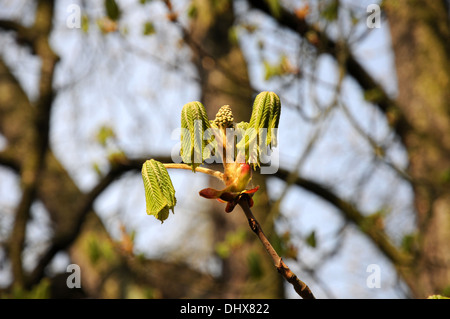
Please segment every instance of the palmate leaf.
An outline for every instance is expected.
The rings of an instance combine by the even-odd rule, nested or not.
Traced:
[[[197,102],[191,102],[184,105],[181,114],[181,156],[184,163],[192,166],[192,169],[195,173],[195,168],[203,163],[203,151],[209,141],[203,140],[203,135],[205,131],[211,127],[210,122],[208,119],[206,111],[202,103],[195,101]]]
[[[142,174],[145,192],[147,214],[152,215],[162,222],[168,218],[170,210],[174,211],[174,207],[176,204],[175,191],[169,175],[163,164],[155,160],[152,159],[145,162],[142,167]]]

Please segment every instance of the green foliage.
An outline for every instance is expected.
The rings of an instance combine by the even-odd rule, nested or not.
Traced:
[[[107,125],[102,125],[99,129],[96,136],[97,140],[102,146],[106,146],[108,140],[112,139],[116,137],[115,133],[112,127]]]
[[[195,172],[195,168],[202,164],[204,159],[203,152],[209,141],[203,140],[204,131],[212,127],[211,126],[205,109],[201,102],[191,102],[184,105],[181,114],[181,155],[183,162],[191,166],[193,171]]]
[[[321,16],[325,19],[330,22],[337,20],[339,11],[339,0],[330,0],[321,11]]]
[[[114,249],[110,242],[106,241],[99,241],[96,236],[93,235],[87,238],[87,251],[90,261],[93,265],[97,265],[101,262],[108,263],[113,263],[115,256]]]
[[[449,285],[445,287],[444,287],[441,292],[441,296],[442,295],[446,297],[450,297],[450,285]]]
[[[150,35],[154,34],[156,31],[154,25],[151,21],[148,21],[144,24],[143,29],[143,35],[147,36]]]
[[[1,294],[0,299],[46,299],[50,298],[50,287],[51,283],[49,278],[44,278],[35,286],[31,290],[27,290],[23,288],[18,286],[14,286],[11,292],[6,294]]]
[[[445,170],[441,173],[440,179],[442,183],[450,183],[450,168]]]
[[[198,9],[197,6],[192,3],[191,3],[188,8],[187,11],[187,16],[192,19],[196,17],[198,13]]]
[[[247,234],[246,230],[242,228],[239,229],[235,231],[229,232],[225,235],[225,239],[223,241],[216,244],[215,249],[216,253],[218,254],[220,258],[226,258],[230,256],[231,251],[238,248],[245,242]]]
[[[265,0],[267,3],[269,7],[271,13],[273,17],[278,18],[281,16],[281,6],[279,0]]]
[[[278,254],[284,258],[287,258],[296,260],[298,252],[296,247],[294,245],[291,240],[291,236],[289,231],[288,231],[281,234],[273,233],[270,236],[269,240],[274,248],[278,253]]]
[[[126,154],[121,150],[116,150],[118,151],[111,151],[108,155],[108,160],[110,164],[114,166],[115,165],[123,163],[127,160]]]
[[[104,4],[107,16],[111,19],[111,20],[116,21],[120,18],[121,12],[119,7],[116,1],[114,0],[105,0]]]
[[[305,240],[307,244],[308,245],[313,248],[316,248],[317,244],[316,235],[315,231],[313,230],[306,238]]]
[[[238,45],[239,41],[239,39],[238,28],[235,26],[229,29],[228,35],[228,39],[230,43],[234,45]]]
[[[82,15],[81,20],[81,30],[85,33],[87,33],[89,29],[89,19],[87,15]]]
[[[408,234],[404,235],[401,242],[401,249],[408,253],[412,253],[418,250],[419,249],[418,246],[419,245],[418,241],[418,237],[417,233],[411,233],[413,234]]]
[[[258,279],[262,277],[264,273],[264,272],[261,266],[262,264],[260,254],[253,250],[249,252],[247,256],[247,260],[250,277],[254,279]]]
[[[427,298],[428,299],[450,299],[449,297],[447,297],[440,295],[432,295]]]
[[[174,211],[174,207],[176,204],[175,191],[168,173],[163,164],[155,160],[152,159],[145,162],[142,167],[142,174],[146,199],[146,208],[147,214],[152,215],[162,222],[168,218],[169,210]]]
[[[229,128],[236,128],[245,130],[245,135],[238,143],[238,151],[245,150],[247,163],[236,162],[232,165],[224,166],[225,170],[223,180],[228,187],[224,190],[220,191],[208,188],[199,192],[200,196],[212,199],[219,199],[228,202],[226,212],[231,212],[241,197],[247,195],[250,208],[253,204],[252,196],[258,190],[258,186],[252,189],[246,189],[251,176],[250,162],[255,166],[260,165],[259,158],[262,151],[259,147],[273,147],[277,146],[276,133],[271,131],[278,128],[281,109],[280,98],[274,92],[262,92],[255,98],[250,122],[241,122],[234,126],[234,120],[230,106],[226,105],[222,106],[213,121],[209,120],[205,109],[202,103],[196,101],[185,104],[181,112],[181,157],[184,163],[191,166],[193,172],[216,150],[215,148],[209,152],[211,145],[218,145],[219,141],[215,141],[214,136],[204,136],[207,130],[213,128],[218,129],[223,133]],[[175,191],[164,164],[154,160],[147,160],[142,167],[142,174],[145,191],[147,214],[152,215],[163,222],[169,216],[169,210],[173,210],[176,203]],[[217,247],[219,255],[226,256],[229,250],[229,244]],[[249,145],[257,148],[250,157]],[[226,144],[220,147],[227,148]],[[104,135],[108,136],[107,131]],[[254,158],[254,161],[248,161]]]
[[[265,74],[264,73],[264,78],[266,81],[272,79],[270,78],[282,76],[286,74],[294,73],[298,70],[294,70],[287,56],[283,54],[284,55],[281,55],[279,60],[277,64],[272,64],[267,61],[263,62]]]
[[[260,157],[261,151],[260,146],[270,146],[270,148],[277,146],[277,140],[276,135],[273,134],[273,130],[278,128],[281,110],[281,103],[279,97],[273,92],[269,92],[265,91],[258,94],[254,101],[252,113],[250,121],[247,126],[245,137],[238,144],[238,149],[245,149],[247,163],[252,163],[254,168],[260,165]]]
[[[235,126],[236,129],[241,129],[245,131],[245,129],[246,131],[249,125],[249,123],[244,121],[242,121],[238,123]]]
[[[383,92],[378,88],[372,88],[374,89],[369,89],[364,91],[364,99],[369,102],[376,103],[380,101],[383,97]]]
[[[281,103],[279,97],[273,92],[262,92],[258,94],[254,101],[252,113],[248,128],[252,128],[256,130],[261,129],[268,129],[267,135],[265,141],[265,145],[275,147],[277,146],[277,141],[276,136],[273,136],[271,130],[278,128],[281,110]],[[260,132],[257,132],[259,140],[261,139]]]

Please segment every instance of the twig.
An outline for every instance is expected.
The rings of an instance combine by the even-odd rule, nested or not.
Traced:
[[[246,199],[244,198],[239,201],[239,204],[243,210],[248,220],[249,225],[252,230],[258,237],[262,243],[267,252],[272,259],[275,266],[280,274],[291,284],[292,284],[295,290],[302,298],[307,299],[315,299],[315,297],[308,286],[295,275],[283,261],[281,257],[277,253],[267,238],[262,229],[260,225],[254,216],[250,208]]]
[[[206,168],[202,167],[197,167],[196,166],[195,171],[210,175],[222,181],[223,183],[224,179],[224,174],[221,172]],[[167,163],[169,164],[162,164],[164,165],[166,169],[182,169],[191,170],[192,172],[192,167],[186,164]]]

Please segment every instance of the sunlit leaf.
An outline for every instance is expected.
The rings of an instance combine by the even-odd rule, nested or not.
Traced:
[[[427,297],[427,299],[450,299],[450,298],[445,296],[439,295],[429,295],[431,296]]]
[[[260,92],[255,99],[253,106],[253,110],[249,124],[249,128],[253,128],[256,130],[263,129],[267,129],[267,135],[265,141],[265,145],[277,146],[277,141],[276,136],[272,135],[272,129],[277,129],[279,122],[281,110],[281,103],[279,97],[273,92]],[[257,131],[259,138],[261,138],[261,131]]]
[[[210,122],[208,119],[204,106],[199,102],[191,102],[184,105],[181,114],[181,156],[184,163],[192,166],[193,172],[197,166],[201,165],[204,159],[203,155],[203,151],[209,141],[203,139],[204,132],[211,127]]]
[[[241,150],[245,147],[247,163],[251,163],[254,167],[260,165],[260,158],[261,151],[260,147],[277,147],[277,141],[276,130],[278,127],[281,110],[281,103],[279,97],[273,92],[264,91],[257,95],[254,102],[251,118],[246,128],[245,135],[237,145],[238,149]]]
[[[145,162],[142,167],[142,174],[145,192],[147,214],[154,216],[162,222],[169,217],[169,210],[174,211],[174,207],[176,204],[175,191],[169,175],[163,164],[155,160],[152,159]]]

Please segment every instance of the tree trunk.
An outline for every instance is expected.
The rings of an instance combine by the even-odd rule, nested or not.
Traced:
[[[419,238],[419,246],[414,264],[405,277],[415,297],[424,297],[434,294],[444,293],[450,289],[450,84],[450,31],[448,11],[444,1],[431,0],[425,1],[398,0],[384,2],[389,22],[398,80],[398,104],[410,126],[401,137],[408,151],[410,164],[408,171],[413,181]]]

